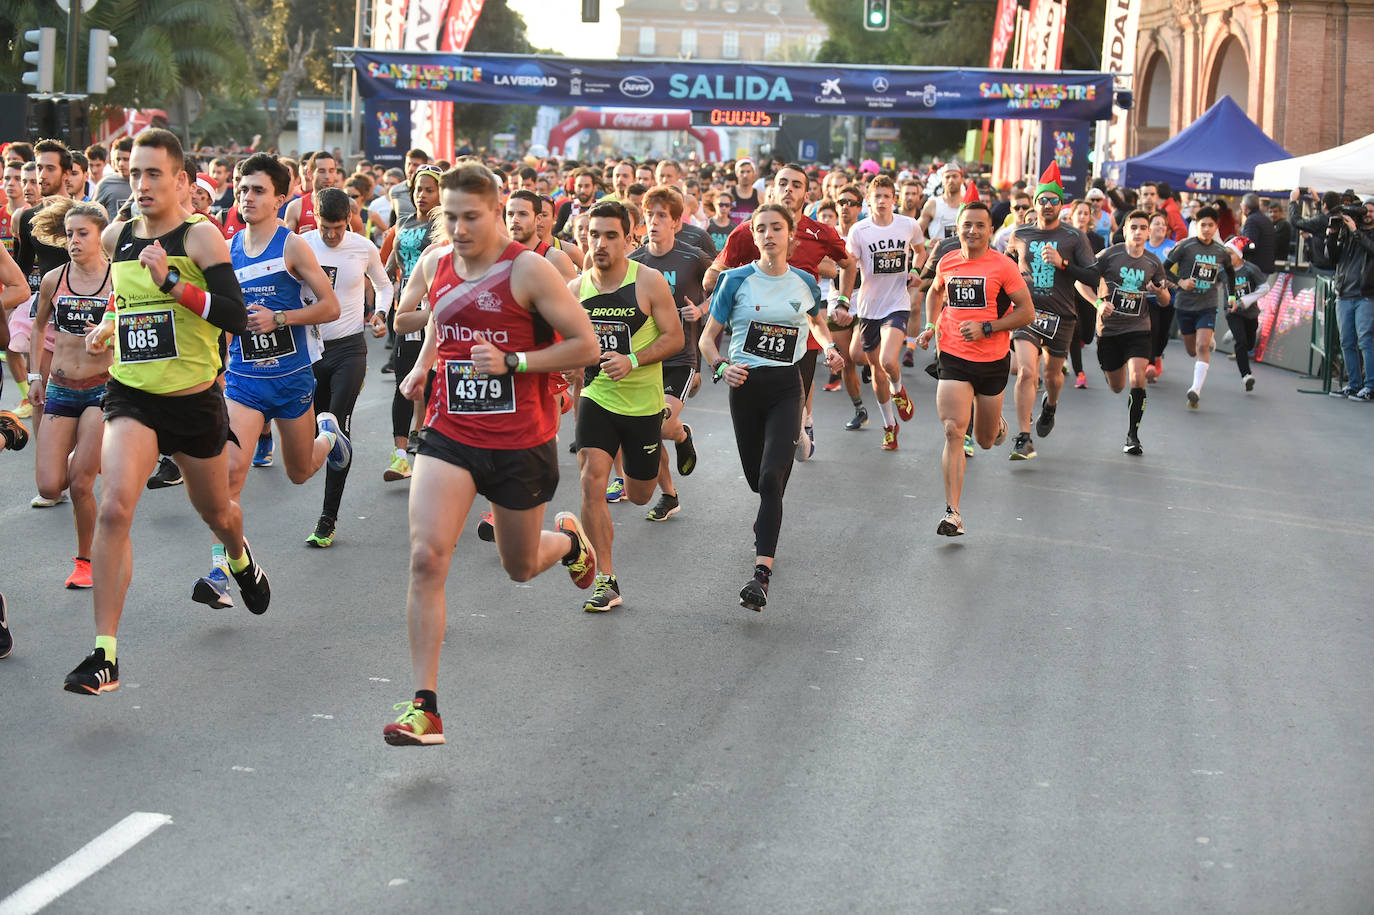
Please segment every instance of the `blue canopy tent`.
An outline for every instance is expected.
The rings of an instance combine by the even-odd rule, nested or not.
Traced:
[[[1146,181],[1167,181],[1176,191],[1229,196],[1251,191],[1256,164],[1291,156],[1259,128],[1229,96],[1223,96],[1198,119],[1169,140],[1149,152],[1122,161],[1106,163],[1103,174],[1122,186],[1135,187]]]

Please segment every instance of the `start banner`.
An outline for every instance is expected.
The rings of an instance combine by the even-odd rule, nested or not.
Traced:
[[[384,52],[356,48],[353,58],[362,95],[372,99],[405,99],[473,103],[748,110],[831,115],[861,114],[886,117],[991,118],[1073,121],[1093,121],[1111,117],[1112,77],[1105,73],[812,65],[735,64],[664,60],[583,60],[512,55]]]

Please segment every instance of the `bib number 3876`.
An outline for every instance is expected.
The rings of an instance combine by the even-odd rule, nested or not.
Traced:
[[[451,414],[491,414],[514,413],[516,409],[515,403],[514,380],[510,374],[498,375],[487,375],[476,372],[472,360],[454,360],[445,363],[445,380],[447,387],[447,412]]]
[[[178,354],[172,310],[168,310],[122,313],[118,315],[119,352],[120,362],[127,363],[158,361],[177,358]]]

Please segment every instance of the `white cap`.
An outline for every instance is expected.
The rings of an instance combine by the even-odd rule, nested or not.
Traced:
[[[755,166],[755,164],[751,157],[746,156],[735,159],[735,166],[737,167],[746,163],[751,166]]]

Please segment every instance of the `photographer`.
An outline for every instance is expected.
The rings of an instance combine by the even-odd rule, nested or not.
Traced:
[[[1334,267],[1334,262],[1328,259],[1325,245],[1322,239],[1336,216],[1341,203],[1341,195],[1328,191],[1319,198],[1308,189],[1298,187],[1291,192],[1288,215],[1288,220],[1292,228],[1317,239],[1312,243],[1310,251],[1310,263],[1312,267],[1328,271]],[[1303,218],[1301,203],[1304,196],[1314,200],[1319,200],[1322,211],[1312,218]]]
[[[1337,317],[1342,351],[1348,382],[1344,388],[1330,392],[1335,396],[1346,395],[1351,401],[1374,402],[1374,197],[1367,197],[1365,203],[1342,205],[1326,234],[1327,255],[1335,265],[1335,280],[1337,291]]]

